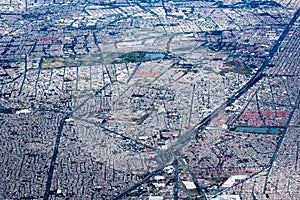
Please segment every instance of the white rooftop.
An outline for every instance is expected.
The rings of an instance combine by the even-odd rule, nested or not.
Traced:
[[[71,118],[67,118],[66,120],[65,118],[65,122],[71,122],[75,120]]]
[[[149,200],[163,200],[163,197],[161,196],[149,196]]]
[[[226,188],[231,187],[235,184],[236,180],[243,180],[247,178],[249,176],[245,175],[235,175],[233,176],[232,176],[225,181],[222,185],[223,188]]]
[[[188,190],[191,190],[196,188],[196,186],[193,182],[189,181],[182,181],[182,182]]]
[[[154,179],[157,180],[162,180],[166,178],[163,176],[154,176]]]
[[[241,200],[240,196],[238,195],[220,195],[214,198],[209,199],[211,200]]]
[[[24,114],[32,112],[28,109],[24,109],[22,110],[16,111],[16,114]]]

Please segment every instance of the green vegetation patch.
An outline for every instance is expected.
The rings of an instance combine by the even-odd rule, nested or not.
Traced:
[[[205,44],[205,48],[206,48],[210,51],[216,52],[223,51],[223,52],[226,51],[231,51],[236,49],[236,45],[237,45],[236,43],[226,42],[210,42]]]
[[[156,52],[134,51],[136,52],[128,52],[124,53],[118,52],[111,53],[105,56],[104,61],[105,59],[105,63],[110,64],[130,63],[134,63],[151,61],[154,60],[163,59],[166,55],[166,53]]]
[[[225,73],[231,72],[245,75],[247,76],[251,74],[252,70],[246,65],[241,61],[237,59],[232,59],[234,60],[229,60],[225,62],[223,67],[220,73],[222,75],[227,74]]]
[[[41,68],[56,68],[69,67],[88,66],[99,65],[101,62],[101,54],[99,53],[92,53],[94,54],[78,55],[63,56],[57,57],[43,57],[41,62],[40,65]],[[104,64],[112,64],[129,63],[133,63],[151,61],[165,58],[167,55],[167,53],[155,52],[136,51],[134,52],[128,52],[124,53],[120,52],[115,52],[107,54],[104,57]]]
[[[91,66],[95,65],[100,64],[100,53],[93,53],[95,54],[78,55],[74,56],[54,57],[46,57],[42,58],[40,65],[41,68],[53,68],[70,67],[87,66]]]
[[[116,59],[112,62],[113,64],[116,63],[132,63],[141,62],[143,59],[146,53],[141,51],[136,51],[138,52],[134,52],[124,53],[118,56],[117,59]]]

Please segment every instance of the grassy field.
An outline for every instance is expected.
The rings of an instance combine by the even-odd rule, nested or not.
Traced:
[[[41,68],[54,68],[69,67],[88,66],[99,65],[100,63],[100,53],[93,53],[95,54],[77,55],[73,56],[57,57],[46,57],[42,58],[42,61],[40,65]],[[166,54],[164,53],[148,52],[140,51],[136,51],[134,52],[128,52],[124,53],[120,52],[116,52],[105,54],[104,53],[103,60],[104,64],[110,64],[131,63],[143,62],[160,59],[164,58]]]
[[[49,57],[43,58],[41,63],[40,66],[42,68],[55,68],[68,67],[87,66],[91,66],[95,65],[100,64],[100,53],[96,53],[94,54],[78,55],[74,56],[64,57]]]
[[[165,57],[166,55],[166,53],[154,52],[136,51],[132,52],[123,53],[119,52],[116,52],[105,55],[104,59],[106,64],[110,64],[129,63],[146,62],[148,61],[161,59]]]

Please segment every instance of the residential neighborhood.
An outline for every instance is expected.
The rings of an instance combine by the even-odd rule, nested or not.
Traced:
[[[205,199],[209,200],[242,199],[300,199],[299,168],[300,92],[300,1],[296,0],[209,0],[187,1],[163,0],[0,0],[0,178],[0,199],[150,199]]]

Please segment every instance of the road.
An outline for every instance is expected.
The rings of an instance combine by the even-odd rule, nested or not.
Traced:
[[[299,94],[296,101],[295,105],[288,119],[284,130],[283,133],[280,138],[278,142],[272,157],[269,164],[268,171],[266,176],[266,180],[264,186],[264,192],[262,193],[265,193],[267,188],[268,181],[273,165],[276,158],[278,154],[280,148],[285,136],[287,131],[288,131],[289,125],[291,121],[295,111],[300,104],[300,92]]]
[[[133,191],[144,184],[145,183],[150,180],[150,178],[161,173],[163,170],[163,168],[160,168],[156,170],[147,175],[143,180],[136,184],[135,184],[121,193],[121,194],[118,195],[111,199],[114,200],[119,200],[123,198],[124,196]]]
[[[207,199],[202,188],[199,183],[196,176],[195,175],[192,168],[190,166],[188,162],[185,158],[178,160],[184,165],[191,176],[193,181],[196,186],[196,188],[199,194],[205,199]]]
[[[167,149],[163,151],[159,151],[155,159],[159,165],[158,169],[154,171],[147,175],[145,179],[129,188],[121,193],[112,199],[119,199],[123,197],[130,192],[139,187],[153,176],[161,172],[163,168],[181,159],[181,154],[180,152],[183,147],[186,146],[191,139],[196,135],[194,134],[202,132],[209,123],[215,117],[228,106],[232,105],[234,102],[244,94],[252,87],[263,77],[263,73],[270,61],[278,50],[281,43],[283,41],[290,30],[295,23],[300,14],[300,9],[298,9],[291,20],[288,25],[284,30],[281,35],[272,48],[269,53],[269,55],[264,61],[261,66],[251,79],[242,87],[222,104],[211,113],[202,120],[196,125],[179,138],[174,144]],[[177,197],[175,194],[175,198]],[[258,173],[258,172],[253,175]]]
[[[27,74],[28,67],[27,64],[28,66],[27,59],[27,54],[25,54],[25,60],[24,73],[22,82],[20,88],[19,93],[19,97],[22,93],[25,82]]]
[[[174,182],[175,180],[174,187],[174,196],[173,194],[174,200],[178,200],[178,191],[179,187],[178,182],[179,171],[178,167],[179,168],[178,162],[177,160],[174,164]]]
[[[158,153],[156,157],[157,162],[160,167],[169,165],[176,159],[180,157],[180,150],[193,138],[195,134],[203,131],[205,127],[209,124],[211,120],[215,117],[228,106],[232,105],[235,101],[249,90],[253,86],[263,77],[263,73],[270,61],[278,50],[279,46],[286,36],[296,21],[300,14],[300,9],[298,9],[289,23],[282,33],[279,38],[269,52],[269,56],[265,59],[263,63],[254,76],[242,87],[226,101],[217,108],[210,114],[204,118],[201,122],[196,125],[179,138],[174,144],[167,149]]]
[[[80,117],[72,116],[72,118],[77,120],[82,121],[86,123],[91,124],[94,126],[101,128],[104,131],[108,133],[110,133],[117,136],[117,137],[121,137],[123,140],[127,140],[132,142],[137,145],[143,146],[144,148],[148,148],[154,151],[159,151],[160,149],[156,147],[149,145],[143,143],[138,140],[134,139],[116,131],[110,129],[97,122],[94,122]]]
[[[49,167],[45,190],[43,199],[46,200],[48,200],[50,197],[51,196],[50,191],[52,183],[53,175],[55,167],[55,163],[58,155],[60,142],[62,134],[63,129],[65,124],[65,120],[70,117],[84,105],[85,105],[85,103],[96,95],[98,94],[96,93],[95,95],[91,95],[86,98],[85,101],[84,101],[75,108],[74,108],[72,112],[70,112],[62,119],[61,119],[60,123],[56,137],[53,153],[51,159],[50,165]],[[106,88],[109,84],[107,84],[103,86],[99,92],[100,92]]]

